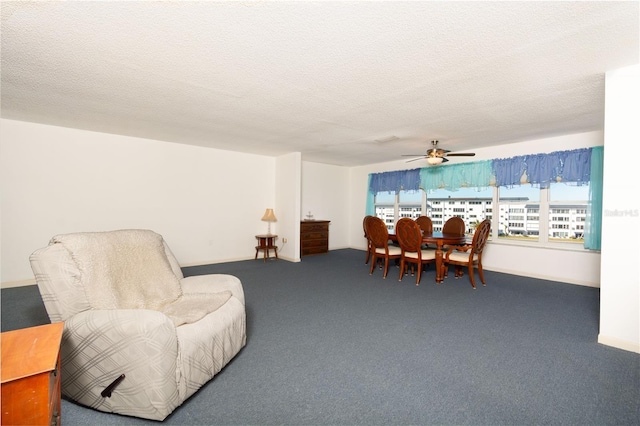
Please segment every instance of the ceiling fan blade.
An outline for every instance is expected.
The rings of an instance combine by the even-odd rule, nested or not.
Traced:
[[[438,140],[431,140],[432,148],[428,149],[425,155],[419,154],[414,155],[410,154],[404,154],[401,156],[417,157],[407,161],[407,162],[411,162],[419,160],[424,158],[428,162],[430,161],[432,165],[446,162],[450,161],[444,157],[453,156],[475,156],[475,153],[451,153],[451,151],[443,149],[438,147]],[[439,158],[440,162],[436,162]]]

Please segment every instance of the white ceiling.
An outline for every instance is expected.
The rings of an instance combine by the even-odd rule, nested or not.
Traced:
[[[568,2],[296,1],[200,1],[99,1],[37,2],[1,1],[1,114],[4,118],[273,156],[299,150],[303,160],[350,166],[398,160],[401,154],[424,153],[431,139],[439,139],[441,147],[455,151],[470,151],[481,147],[604,128],[604,72],[639,62],[639,1]]]

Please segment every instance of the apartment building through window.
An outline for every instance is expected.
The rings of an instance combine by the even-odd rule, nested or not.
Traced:
[[[467,234],[472,235],[476,226],[484,219],[492,219],[492,237],[504,241],[531,243],[582,243],[588,204],[588,185],[578,186],[561,183],[552,183],[549,188],[542,189],[526,184],[515,186],[511,188],[463,188],[458,191],[437,190],[426,193],[422,191],[401,191],[397,194],[387,193],[378,193],[375,198],[375,214],[384,220],[390,232],[394,232],[395,224],[402,217],[416,218],[422,215],[429,216],[432,220],[434,231],[441,231],[444,224],[449,217],[458,216],[464,220]]]

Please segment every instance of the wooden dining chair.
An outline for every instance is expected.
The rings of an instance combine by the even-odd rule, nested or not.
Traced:
[[[367,220],[374,216],[368,215],[364,217],[363,222],[363,226],[364,236],[367,241],[367,251],[365,260],[365,264],[368,264],[372,254],[372,244],[367,232]]]
[[[464,220],[459,217],[455,216],[448,219],[443,226],[442,231],[445,234],[449,234],[464,235],[466,226]]]
[[[427,216],[420,216],[414,220],[416,221],[416,222],[424,233],[427,234],[432,234],[433,232],[433,226],[431,218]]]
[[[435,263],[436,259],[435,251],[430,249],[424,249],[422,246],[422,231],[417,222],[409,218],[402,218],[397,222],[395,232],[401,249],[399,282],[403,279],[408,262],[412,267],[412,274],[413,276],[414,266],[417,270],[416,277],[416,285],[419,285],[423,266],[430,263]]]
[[[483,285],[486,285],[482,267],[482,255],[490,234],[491,222],[489,219],[484,219],[478,226],[475,231],[471,244],[465,245],[453,245],[449,247],[443,258],[444,277],[450,264],[455,266],[455,277],[456,279],[464,275],[463,267],[467,266],[472,287],[476,288],[474,276],[474,266],[477,267],[479,277]]]
[[[433,232],[433,224],[431,218],[428,217],[423,215],[415,219],[416,223],[417,223],[424,234],[432,234]],[[422,244],[423,248],[428,248],[428,244],[424,243],[426,244]]]
[[[387,277],[390,259],[399,259],[401,255],[401,248],[389,244],[389,235],[387,227],[383,220],[372,215],[366,222],[367,234],[369,237],[372,245],[371,256],[370,276],[372,275],[378,259],[384,259],[384,267],[383,278]]]

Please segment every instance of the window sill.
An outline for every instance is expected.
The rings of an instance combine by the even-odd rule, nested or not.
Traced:
[[[552,250],[569,251],[574,252],[595,253],[599,254],[601,252],[597,250],[586,250],[581,243],[564,243],[550,242],[544,243],[537,241],[531,241],[494,239],[490,239],[489,243],[510,246],[515,246],[539,249]]]

